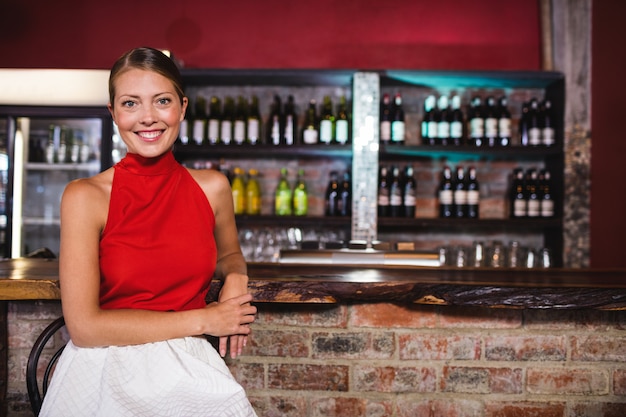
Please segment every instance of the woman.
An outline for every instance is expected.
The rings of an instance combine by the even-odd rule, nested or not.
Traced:
[[[167,56],[154,48],[138,48],[125,53],[112,67],[109,82],[110,101],[108,107],[128,151],[127,156],[113,167],[92,177],[71,182],[66,188],[61,201],[60,281],[63,312],[71,339],[59,362],[42,408],[41,416],[255,416],[242,388],[233,378],[223,360],[229,344],[231,357],[241,354],[257,311],[247,290],[247,269],[238,242],[230,187],[227,178],[215,170],[189,170],[174,161],[172,150],[188,105],[178,69]],[[218,301],[207,305],[205,299],[211,278],[215,275],[224,282]],[[213,348],[203,335],[219,336],[219,355]]]

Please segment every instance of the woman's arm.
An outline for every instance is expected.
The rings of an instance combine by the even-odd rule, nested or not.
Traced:
[[[99,304],[99,239],[106,220],[112,172],[106,172],[93,178],[74,181],[67,186],[61,201],[61,223],[60,276],[62,307],[69,333],[74,343],[84,347],[139,344],[193,335],[208,334],[219,336],[235,334],[246,334],[250,331],[247,324],[254,320],[255,308],[248,305],[251,296],[245,295],[220,303],[214,303],[202,309],[179,312],[160,312],[130,309],[118,310],[101,310]]]

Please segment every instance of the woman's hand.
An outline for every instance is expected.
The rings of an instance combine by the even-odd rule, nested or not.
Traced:
[[[251,333],[250,325],[255,319],[257,308],[251,305],[252,295],[248,294],[244,294],[232,298],[220,297],[221,301],[208,304],[205,308],[210,314],[210,319],[207,327],[209,328],[208,334],[219,337],[219,352],[222,357],[225,357],[227,353],[227,346],[230,338],[230,347],[231,357],[235,358],[242,353],[243,348],[247,342],[247,335]]]

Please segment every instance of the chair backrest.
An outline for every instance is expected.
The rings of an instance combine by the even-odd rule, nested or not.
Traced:
[[[66,345],[61,346],[53,355],[46,366],[42,382],[42,390],[39,389],[38,374],[38,367],[41,355],[49,340],[61,329],[65,326],[64,317],[59,317],[46,327],[42,333],[40,334],[32,348],[27,362],[26,377],[27,388],[30,402],[33,413],[38,416],[42,405],[43,399],[48,388],[50,378],[57,361]]]

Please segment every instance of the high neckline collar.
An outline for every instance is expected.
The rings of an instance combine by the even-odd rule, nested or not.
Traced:
[[[142,175],[157,175],[166,174],[170,172],[180,165],[179,164],[174,157],[173,153],[169,151],[157,157],[151,158],[147,158],[134,153],[127,153],[123,159],[119,161],[118,165],[133,174]]]

